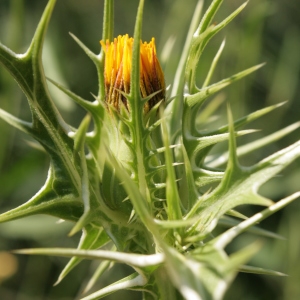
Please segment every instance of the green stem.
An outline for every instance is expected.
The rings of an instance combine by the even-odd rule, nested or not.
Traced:
[[[178,293],[171,281],[167,272],[162,266],[161,268],[159,268],[154,272],[155,284],[157,290],[156,292],[158,296],[159,294],[159,300],[171,300],[169,299],[176,300],[183,300],[182,296]]]

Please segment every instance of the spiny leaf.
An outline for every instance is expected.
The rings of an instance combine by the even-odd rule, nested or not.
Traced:
[[[251,226],[247,231],[247,232],[260,236],[277,239],[283,240],[286,239],[282,236],[273,232],[266,230],[263,229],[257,226]],[[240,222],[238,220],[224,216],[219,220],[218,225],[231,228],[232,227],[237,226]]]
[[[242,266],[240,266],[239,271],[244,273],[259,274],[263,275],[280,276],[289,276],[285,274],[277,271],[261,268],[252,266],[244,265]]]
[[[300,126],[300,122],[296,122],[296,123],[290,125],[274,133],[262,138],[243,146],[237,148],[237,152],[238,156],[241,156],[249,153],[253,151],[261,148],[266,145],[270,144],[284,137],[293,131],[299,128]]]
[[[210,146],[211,146],[227,140],[228,140],[230,135],[227,133],[223,133],[225,134],[221,134],[210,136],[204,136],[197,138],[190,138],[188,142],[185,143],[186,147],[187,147],[189,156],[192,163],[194,167],[194,159],[197,155],[198,161],[197,165],[198,164],[202,161],[202,157],[199,156],[199,152],[204,149],[208,148],[208,152],[211,148]],[[256,132],[256,130],[243,130],[235,133],[233,134],[237,137],[239,137]],[[203,159],[206,155],[206,150],[203,155]]]
[[[252,73],[263,66],[265,64],[262,64],[255,66],[238,73],[226,79],[221,80],[217,83],[213,84],[202,89],[198,92],[197,93],[186,96],[185,100],[188,106],[191,107],[195,106],[197,104],[201,104],[207,98],[211,95],[221,90],[232,83]]]
[[[254,215],[253,216],[237,225],[237,226],[233,227],[224,233],[219,236],[215,238],[214,243],[216,247],[224,248],[236,237],[241,233],[243,232],[257,223],[263,220],[274,213],[281,209],[293,201],[297,198],[300,197],[300,192],[298,192],[286,198],[281,200],[260,212]]]
[[[209,30],[208,33],[209,34],[203,35],[203,41],[201,41],[201,47],[200,45],[201,50],[199,52],[201,51],[202,52],[204,48],[210,39],[217,33],[227,25],[244,9],[248,2],[247,0],[245,3],[244,3],[239,7],[232,13],[220,23],[214,26],[212,26],[212,30]],[[205,33],[204,31],[203,33]],[[199,37],[201,37],[200,35]]]
[[[189,56],[186,67],[186,78],[188,90],[189,94],[194,94],[198,90],[199,90],[196,86],[196,71],[199,60],[202,53],[209,40],[218,32],[233,20],[243,9],[246,6],[247,2],[242,5],[237,9],[230,15],[217,25],[210,25],[212,18],[217,11],[222,1],[217,0],[212,3],[203,18],[192,40],[191,45]]]
[[[183,99],[182,94],[185,82],[184,83],[185,76],[185,72],[186,62],[188,58],[190,47],[194,32],[195,32],[200,20],[201,15],[204,2],[203,0],[198,1],[198,2],[194,12],[192,20],[188,31],[186,40],[184,46],[176,72],[174,80],[174,85],[172,86],[171,97],[172,99],[174,96],[174,99],[168,106],[165,111],[167,116],[170,121],[170,127],[171,143],[173,143],[176,135],[180,127],[178,120],[178,116],[182,116],[182,107]]]
[[[46,79],[49,81],[55,86],[67,95],[78,104],[84,108],[94,116],[96,116],[99,112],[97,108],[101,105],[97,105],[97,104],[84,99],[67,89],[60,84],[49,78]]]
[[[52,179],[47,181],[45,185],[38,193],[25,203],[11,210],[0,215],[0,223],[9,221],[14,220],[28,216],[38,214],[48,214],[66,220],[77,221],[83,212],[83,204],[80,198],[75,196],[72,194],[65,194],[64,196],[58,197],[52,189],[55,184]]]
[[[252,142],[237,148],[237,153],[238,157],[248,154],[267,145],[280,139],[284,137],[291,132],[299,128],[300,126],[300,122],[296,122],[296,123],[290,125],[274,133],[260,139],[258,139]],[[228,158],[228,153],[223,153],[225,154],[220,154],[214,157],[217,159],[212,159],[211,161],[207,163],[208,166],[214,168],[219,166],[227,162]]]
[[[287,102],[284,102],[270,106],[264,108],[256,111],[246,116],[236,120],[235,122],[234,120],[234,125],[235,129],[237,129],[243,126],[248,124],[253,121],[276,109],[280,107],[286,103]],[[228,132],[228,125],[226,125],[221,127],[217,130],[212,131],[208,131],[207,134],[211,135],[214,134],[226,132]]]
[[[120,290],[132,289],[135,287],[142,287],[147,283],[147,279],[139,274],[138,273],[134,273],[130,275],[106,287],[86,297],[80,299],[83,300],[95,300],[100,299],[108,295]]]
[[[23,249],[13,251],[18,254],[41,255],[46,255],[66,257],[77,257],[87,259],[91,259],[108,260],[126,264],[138,268],[145,268],[150,267],[157,266],[163,263],[165,259],[164,255],[161,253],[149,255],[136,254],[132,253],[124,253],[115,251],[101,250],[85,250],[77,249],[69,248],[71,249],[63,248],[34,248],[30,249]]]
[[[249,168],[243,168],[239,163],[237,158],[235,136],[232,118],[229,108],[228,110],[228,115],[230,127],[229,152],[229,159],[225,173],[218,187],[210,193],[202,196],[198,200],[186,217],[189,218],[197,214],[199,218],[199,222],[197,225],[198,230],[204,234],[212,230],[212,228],[216,225],[215,220],[228,211],[238,205],[244,204],[271,205],[272,201],[256,194],[257,188],[276,173],[274,172],[268,176],[268,168],[259,170],[254,170],[251,172]],[[262,172],[266,172],[264,176],[262,176]]]

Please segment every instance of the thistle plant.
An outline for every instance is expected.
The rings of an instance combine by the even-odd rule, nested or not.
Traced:
[[[84,99],[53,80],[45,76],[41,58],[46,31],[56,0],[49,0],[28,50],[23,54],[17,54],[0,44],[0,61],[17,82],[27,98],[32,116],[32,122],[27,122],[0,109],[0,118],[34,138],[50,156],[50,165],[47,179],[43,187],[24,204],[0,215],[0,223],[37,214],[48,214],[74,223],[70,235],[82,232],[77,249],[26,249],[14,251],[20,254],[38,254],[71,257],[59,276],[57,283],[64,279],[83,259],[99,260],[99,266],[88,283],[86,291],[115,263],[127,264],[132,268],[132,274],[102,289],[82,298],[86,300],[99,299],[120,290],[127,289],[142,291],[143,299],[221,299],[239,271],[271,275],[281,275],[281,273],[247,265],[248,260],[262,247],[258,241],[234,253],[227,253],[224,248],[244,231],[252,231],[259,235],[275,236],[256,227],[258,223],[299,197],[300,193],[293,194],[275,203],[259,194],[258,189],[287,166],[300,155],[300,140],[249,167],[241,166],[238,158],[277,140],[297,128],[299,124],[292,125],[271,135],[238,147],[236,141],[240,136],[252,133],[256,130],[241,130],[240,128],[278,108],[282,104],[267,107],[234,121],[229,104],[227,110],[228,125],[212,130],[202,130],[198,123],[204,124],[214,114],[218,99],[212,97],[227,86],[253,72],[263,65],[254,66],[215,83],[210,82],[224,47],[224,41],[216,53],[206,77],[200,88],[197,78],[197,65],[206,46],[211,39],[243,10],[247,3],[243,4],[222,21],[215,25],[214,18],[223,1],[213,0],[205,13],[202,13],[203,1],[198,1],[173,83],[165,82],[163,72],[158,59],[154,38],[149,42],[142,42],[142,24],[144,0],[139,1],[133,38],[128,35],[114,37],[113,27],[114,5],[113,0],[105,0],[104,11],[103,32],[99,54],[92,53],[77,37],[71,35],[85,53],[94,62],[98,76],[98,93],[88,100]],[[56,107],[48,90],[48,83],[54,85],[88,112],[77,129],[66,123]],[[248,217],[239,212],[238,206],[246,204],[265,206],[260,213]],[[217,155],[211,152],[214,146],[228,141],[228,151]]]

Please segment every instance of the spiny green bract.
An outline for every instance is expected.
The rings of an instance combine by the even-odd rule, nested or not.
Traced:
[[[279,273],[243,265],[259,248],[260,244],[254,244],[228,256],[224,249],[236,236],[297,198],[297,193],[276,203],[259,195],[257,191],[260,186],[279,172],[300,155],[300,141],[247,168],[239,164],[236,137],[253,132],[239,128],[275,109],[279,105],[265,108],[234,122],[228,106],[228,125],[209,132],[198,131],[195,120],[208,119],[201,107],[208,97],[259,68],[260,64],[213,84],[210,81],[224,46],[224,42],[217,53],[202,87],[196,85],[196,68],[202,53],[209,40],[225,26],[245,7],[246,3],[217,25],[213,25],[213,19],[221,4],[222,0],[214,0],[201,19],[203,0],[197,5],[178,68],[166,103],[157,103],[147,114],[143,114],[143,106],[153,95],[143,99],[140,93],[140,42],[144,1],[140,0],[134,34],[130,88],[130,94],[123,94],[129,103],[130,111],[124,107],[108,113],[105,103],[104,63],[105,57],[103,51],[97,56],[73,35],[75,40],[95,64],[99,77],[99,91],[93,102],[84,99],[49,79],[55,85],[89,112],[76,131],[62,119],[49,94],[41,61],[43,42],[55,1],[50,0],[41,19],[28,50],[22,55],[16,54],[4,46],[0,45],[0,61],[15,79],[27,97],[32,114],[32,122],[28,123],[0,109],[0,115],[5,121],[32,136],[44,147],[51,159],[47,181],[40,191],[26,203],[0,216],[0,221],[4,222],[35,214],[47,214],[75,222],[71,234],[82,231],[82,237],[77,249],[33,249],[16,251],[20,253],[67,256],[72,258],[59,276],[58,283],[84,258],[103,260],[88,287],[114,262],[129,264],[134,270],[133,274],[82,299],[97,299],[121,289],[134,289],[143,291],[145,299],[221,299],[229,285],[238,271],[256,272],[275,275]],[[105,0],[103,40],[113,40],[113,0]],[[296,128],[299,123],[269,137],[243,147],[243,154],[263,146]],[[268,206],[262,212],[247,219],[234,208],[242,203]],[[214,145],[229,140],[229,152],[219,157],[207,156]],[[232,227],[216,237],[211,236],[212,229],[226,221]],[[87,132],[92,118],[94,131]],[[100,250],[104,245],[112,250]],[[219,168],[225,164],[225,169]]]

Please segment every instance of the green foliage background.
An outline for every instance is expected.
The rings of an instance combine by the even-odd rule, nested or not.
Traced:
[[[300,8],[296,0],[252,0],[244,11],[223,31],[209,45],[199,65],[199,78],[207,72],[208,64],[225,36],[226,46],[217,71],[214,76],[218,80],[261,62],[267,62],[266,66],[251,76],[227,88],[221,96],[230,102],[235,118],[240,117],[251,111],[287,100],[287,104],[255,122],[251,127],[263,130],[242,139],[256,139],[299,120],[300,90],[299,80],[300,60],[299,52],[300,44]],[[97,91],[97,80],[94,66],[67,33],[72,32],[97,54],[100,48],[99,42],[102,30],[103,0],[59,0],[56,5],[47,36],[44,51],[44,64],[47,76],[61,83],[85,98],[91,98],[90,94]],[[280,271],[291,275],[287,278],[240,274],[227,294],[226,299],[300,299],[300,266],[297,261],[300,256],[300,242],[298,230],[300,226],[300,202],[295,200],[291,205],[262,223],[261,227],[277,232],[287,240],[264,240],[264,247],[252,260],[252,264]],[[49,162],[47,156],[28,145],[32,141],[0,120],[0,212],[4,212],[24,202],[32,196],[45,181]],[[0,299],[14,300],[41,299],[74,299],[82,290],[86,275],[94,265],[84,261],[59,286],[51,287],[67,260],[53,257],[17,257],[18,268],[12,277],[0,281]],[[148,0],[145,5],[143,39],[148,41],[154,35],[165,72],[167,85],[172,81],[195,5],[197,0]],[[71,225],[56,226],[54,217],[36,216],[0,225],[0,251],[32,247],[76,247],[79,236],[66,238]],[[29,43],[47,0],[0,0],[0,40],[17,52],[25,50]],[[30,112],[25,98],[7,73],[0,68],[0,107],[30,121]],[[261,193],[275,200],[280,199],[299,190],[300,164],[299,159],[281,174],[263,187]],[[128,33],[132,36],[138,0],[120,1],[115,4],[115,35]],[[61,113],[70,124],[78,126],[85,113],[62,93],[50,87]],[[256,153],[247,161],[241,162],[246,165],[257,161],[299,139],[299,129],[294,133]],[[226,0],[216,18],[216,23],[240,5],[242,1]],[[125,275],[128,270],[121,268],[114,268],[99,286],[107,284]],[[207,126],[216,126],[226,122],[226,106],[222,105],[218,111],[222,117]],[[230,247],[235,248],[254,239],[252,235],[243,235]],[[166,51],[165,43],[173,44],[172,52]],[[250,215],[255,212],[246,206],[243,213]],[[139,293],[130,293],[130,299],[139,299]],[[129,297],[128,292],[123,292],[122,298]],[[106,299],[117,299],[118,293]]]

